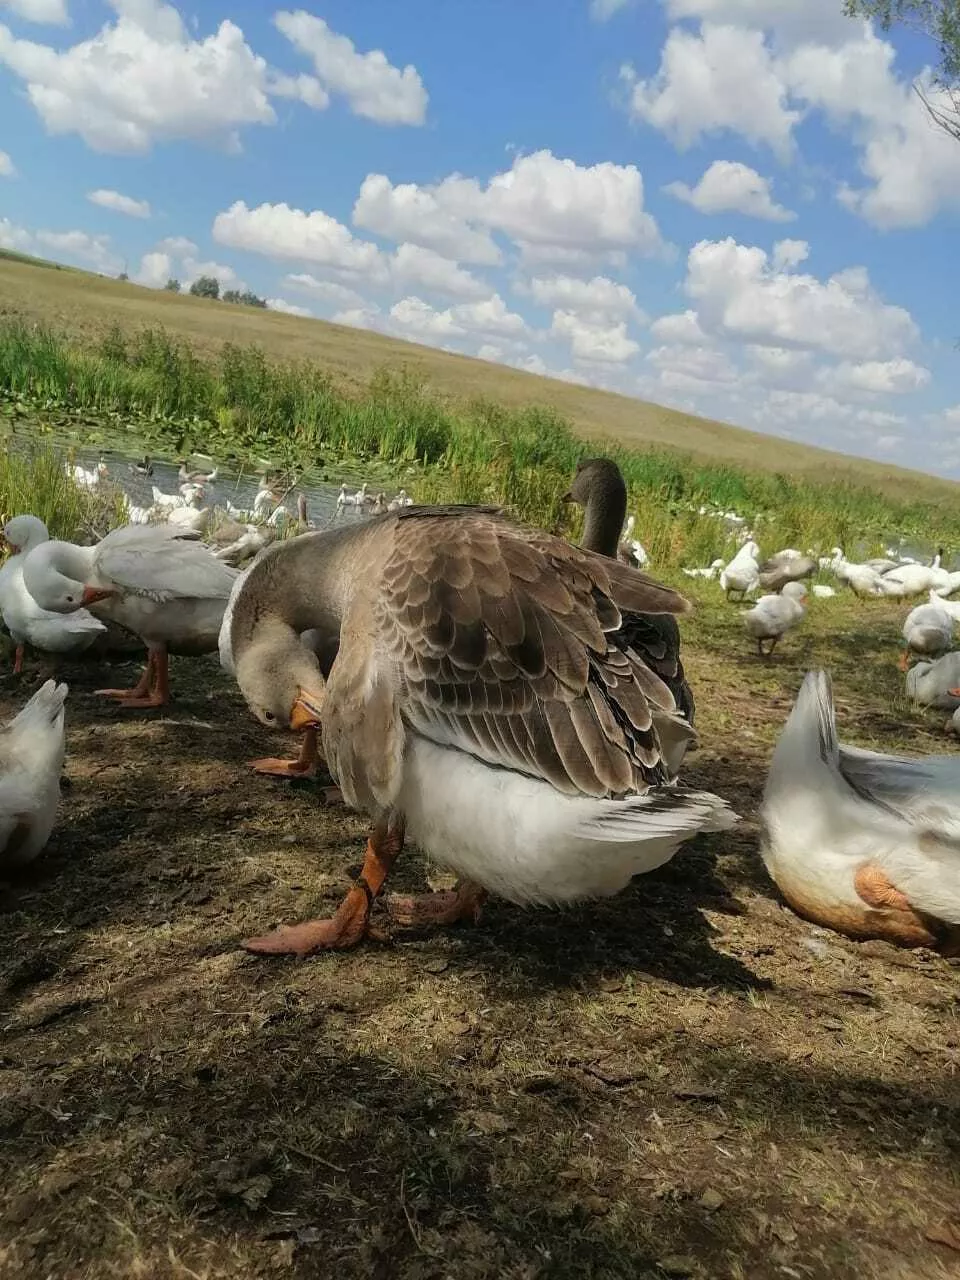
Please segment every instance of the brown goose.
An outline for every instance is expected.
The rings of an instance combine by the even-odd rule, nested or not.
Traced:
[[[519,903],[560,903],[617,893],[633,876],[669,861],[682,842],[701,830],[723,830],[736,820],[723,799],[671,785],[660,738],[689,732],[666,685],[621,638],[622,613],[682,612],[689,607],[681,596],[637,571],[536,530],[519,527],[496,510],[465,507],[412,507],[356,525],[308,534],[271,546],[253,566],[233,600],[226,651],[248,704],[263,724],[320,728],[323,753],[347,803],[374,819],[361,875],[333,918],[292,926],[245,944],[253,951],[301,954],[354,945],[368,933],[371,907],[408,832],[425,852],[463,877],[455,891],[392,901],[393,915],[402,922],[475,919],[487,890]],[[326,675],[299,635],[309,629],[339,646]]]
[[[563,501],[575,502],[584,508],[584,532],[581,546],[612,558],[618,557],[619,539],[627,508],[627,489],[617,463],[605,458],[584,459],[578,464],[571,486]],[[680,712],[692,726],[695,718],[695,705],[692,691],[685,677],[680,655],[680,632],[675,617],[668,613],[650,614],[629,613],[624,616],[622,631],[627,640],[670,689]]]

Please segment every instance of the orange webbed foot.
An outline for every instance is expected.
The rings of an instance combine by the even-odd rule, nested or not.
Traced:
[[[488,895],[482,887],[471,882],[461,882],[454,890],[407,896],[391,895],[385,901],[393,923],[404,926],[446,925],[466,921],[476,924],[479,920],[483,905]]]
[[[269,757],[250,761],[250,769],[262,775],[293,778],[308,778],[316,776],[316,762],[304,762],[300,759],[290,760]]]

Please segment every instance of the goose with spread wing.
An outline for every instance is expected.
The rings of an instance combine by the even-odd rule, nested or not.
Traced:
[[[79,546],[65,541],[48,541],[32,550],[23,565],[26,587],[42,607],[66,614],[83,607],[126,628],[142,639],[148,650],[148,664],[138,685],[130,690],[99,690],[100,695],[117,698],[123,707],[161,707],[169,702],[168,654],[198,655],[216,651],[222,618],[237,572],[216,558],[194,532],[165,525],[127,526],[115,529],[94,546]]]
[[[462,876],[453,892],[392,902],[393,915],[402,922],[474,919],[488,890],[517,903],[556,904],[617,893],[636,875],[662,865],[697,831],[726,829],[736,820],[725,801],[712,794],[671,785],[662,742],[689,730],[664,682],[619,636],[623,613],[681,613],[689,607],[679,594],[632,569],[543,532],[519,527],[494,509],[414,506],[352,526],[300,536],[267,549],[251,569],[234,601],[229,642],[238,684],[253,713],[267,726],[319,727],[324,755],[347,803],[373,819],[361,875],[333,918],[291,926],[245,944],[253,951],[302,954],[355,945],[369,932],[371,908],[408,833],[424,852]],[[309,627],[339,645],[327,677],[299,636]]]

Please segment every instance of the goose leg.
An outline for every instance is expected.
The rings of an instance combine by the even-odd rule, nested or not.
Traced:
[[[108,697],[116,699],[122,699],[140,698],[146,696],[152,687],[156,660],[154,650],[148,649],[148,660],[138,684],[132,689],[100,689],[95,691],[96,696]]]
[[[250,767],[256,772],[272,776],[295,777],[309,777],[314,776],[319,758],[316,728],[312,727],[305,730],[297,760],[288,760],[277,758],[262,758],[250,762]]]
[[[909,649],[904,649],[898,662],[898,669],[902,672],[906,672],[909,667]]]
[[[151,677],[146,691],[140,692],[139,688],[120,700],[120,706],[129,709],[148,709],[167,705],[170,700],[168,657],[165,645],[159,645],[150,649],[150,660],[153,664]],[[151,666],[148,661],[148,671]]]
[[[17,644],[15,651],[15,658],[13,668],[13,674],[22,674],[23,663],[25,651],[25,646],[22,644]]]
[[[386,904],[392,919],[397,924],[409,926],[454,924],[463,921],[477,923],[488,894],[483,887],[469,880],[460,880],[452,891],[437,892],[410,896],[390,895]]]
[[[391,824],[383,823],[375,827],[368,840],[362,869],[357,880],[332,918],[313,920],[290,926],[283,926],[272,933],[247,940],[243,945],[246,950],[259,954],[290,954],[305,956],[321,950],[350,949],[370,934],[370,914],[373,903],[379,894],[394,862],[402,849],[404,837],[402,821]]]

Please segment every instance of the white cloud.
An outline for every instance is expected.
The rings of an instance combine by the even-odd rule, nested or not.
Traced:
[[[31,252],[33,245],[33,237],[29,231],[15,224],[10,220],[4,217],[0,217],[0,248],[10,251],[27,253]]]
[[[617,283],[605,276],[595,276],[588,280],[559,274],[545,277],[535,277],[522,287],[518,287],[517,292],[527,293],[541,306],[564,309],[595,317],[619,317],[641,321],[646,318],[638,305],[634,293],[625,285]]]
[[[591,17],[597,21],[604,22],[608,20],[627,6],[632,0],[590,0],[589,11]]]
[[[390,310],[389,316],[395,327],[404,333],[416,338],[439,339],[466,335],[466,330],[455,320],[451,310],[437,311],[430,304],[415,296],[400,299]]]
[[[814,360],[813,353],[807,350],[747,344],[745,351],[764,382],[776,384],[782,384],[797,381],[809,382]]]
[[[9,154],[4,151],[0,150],[0,177],[12,177],[16,175],[16,170]]]
[[[827,44],[848,39],[854,23],[843,14],[842,6],[833,0],[666,0],[667,13],[672,21],[695,18],[717,23],[744,26],[771,31],[779,43],[787,45],[807,39]]]
[[[155,250],[147,253],[142,257],[140,266],[133,277],[134,282],[151,288],[163,288],[166,283],[173,275],[173,264],[170,254]]]
[[[302,10],[278,12],[273,19],[278,29],[300,52],[311,58],[323,90],[345,96],[353,112],[382,124],[422,125],[425,120],[428,97],[418,72],[411,64],[402,70],[391,65],[382,51],[374,50],[365,54],[358,53],[350,39],[333,32],[323,20]]]
[[[311,318],[313,314],[310,309],[296,304],[291,303],[282,298],[266,298],[267,308],[282,313],[304,318]]]
[[[492,336],[515,339],[523,337],[529,332],[526,322],[519,314],[509,310],[503,299],[497,292],[481,301],[459,305],[452,310],[457,322],[470,331]]]
[[[856,268],[837,273],[823,282],[811,275],[777,269],[762,249],[740,245],[730,237],[720,242],[701,241],[690,249],[685,291],[696,302],[700,325],[711,334],[771,346],[803,347],[854,360],[872,360],[895,357],[918,337],[917,327],[907,310],[883,302],[874,292],[865,269]]]
[[[237,201],[227,210],[216,215],[212,232],[213,238],[218,244],[261,254],[279,260],[300,260],[348,276],[385,280],[389,272],[382,253],[374,244],[356,239],[347,227],[320,210],[308,212],[281,204],[265,203],[251,210],[243,201]]]
[[[740,374],[726,353],[708,346],[693,346],[686,343],[660,346],[647,353],[646,360],[660,371],[660,381],[662,385],[674,389],[696,389],[696,384],[722,385],[736,382]]]
[[[664,343],[697,345],[706,342],[706,336],[701,328],[696,311],[687,310],[681,313],[664,315],[653,321],[650,327],[651,335],[657,340]]]
[[[716,160],[708,167],[694,188],[682,182],[673,182],[665,186],[664,190],[691,205],[702,213],[709,214],[731,211],[771,221],[788,221],[797,217],[794,213],[775,202],[772,195],[770,179],[764,177],[751,167],[738,162]]]
[[[762,411],[783,422],[798,422],[804,425],[812,423],[824,423],[830,426],[846,423],[873,428],[885,428],[904,425],[905,420],[902,416],[884,411],[860,408],[816,391],[777,390],[769,393]]]
[[[151,214],[150,203],[144,200],[138,200],[109,189],[97,189],[87,193],[87,198],[91,203],[115,212],[138,218],[149,218]]]
[[[416,243],[461,262],[492,265],[500,261],[501,254],[487,231],[470,226],[466,218],[445,207],[437,189],[408,184],[393,185],[385,175],[369,174],[363,182],[352,214],[353,224],[392,240]]]
[[[155,249],[178,257],[189,256],[195,257],[198,252],[198,246],[187,237],[175,236],[163,238],[157,245]]]
[[[906,394],[919,390],[928,385],[931,376],[929,370],[903,357],[886,361],[842,362],[834,367],[821,371],[822,384],[834,392],[862,392],[872,395]]]
[[[461,262],[494,264],[500,260],[500,251],[489,233],[499,232],[516,242],[527,256],[538,260],[587,262],[626,253],[661,253],[664,247],[653,217],[643,209],[643,179],[637,167],[606,162],[584,167],[546,151],[517,156],[509,170],[494,175],[486,185],[455,173],[434,186],[394,185],[384,175],[370,174],[364,181],[353,211],[353,223],[385,237],[423,245]]]
[[[111,0],[119,15],[96,35],[62,51],[15,37],[0,24],[0,63],[25,82],[27,95],[50,134],[76,133],[95,150],[122,153],[146,153],[155,142],[184,139],[214,143],[238,150],[240,125],[275,123],[275,114],[266,94],[266,64],[246,44],[241,30],[229,20],[222,21],[215,34],[196,41],[187,32],[175,8],[154,0]]]
[[[220,282],[221,290],[228,289],[243,289],[245,284],[232,267],[212,260],[199,261],[191,257],[185,257],[181,264],[184,275],[183,286],[187,290],[193,282],[202,276],[213,276]]]
[[[550,331],[552,336],[569,342],[572,356],[575,360],[591,363],[621,364],[631,359],[640,349],[639,344],[628,336],[625,321],[604,324],[593,322],[572,311],[557,310],[554,314]]]
[[[792,130],[801,113],[787,104],[787,89],[778,66],[760,31],[704,22],[698,35],[677,26],[670,31],[662,52],[659,70],[654,78],[641,81],[628,63],[620,73],[628,89],[630,114],[667,134],[681,149],[689,147],[706,135],[728,130],[739,134],[756,144],[765,143],[784,159],[792,150]]]
[[[69,22],[66,0],[0,0],[0,8],[5,6],[18,16],[26,20],[40,24],[65,25]]]
[[[110,247],[110,238],[106,235],[92,235],[79,230],[60,232],[39,229],[34,235],[33,239],[41,256],[51,257],[56,261],[77,263],[103,274],[116,275],[123,269],[123,261]]]
[[[461,299],[482,299],[489,294],[489,286],[451,260],[425,247],[403,242],[392,256],[389,264],[391,275],[399,288],[420,288],[444,296]]]
[[[364,329],[380,329],[384,327],[379,307],[374,304],[346,309],[335,314],[331,318],[331,322],[350,327]]]
[[[771,255],[771,263],[774,271],[787,271],[797,266],[809,257],[809,244],[805,241],[797,239],[782,239],[774,244]]]

